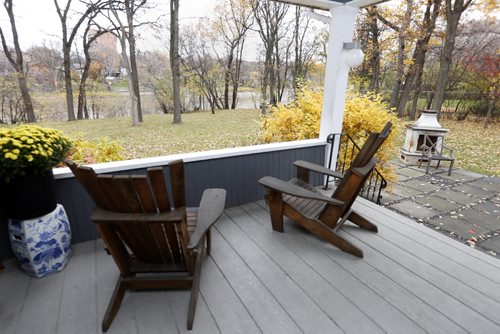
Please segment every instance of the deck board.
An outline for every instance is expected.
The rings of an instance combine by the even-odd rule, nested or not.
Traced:
[[[272,232],[268,209],[262,201],[227,209],[213,230],[212,256],[206,258],[203,264],[199,299],[192,333],[298,333],[302,332],[325,333],[416,333],[433,332],[452,333],[471,332],[500,333],[500,262],[439,233],[388,210],[363,200],[358,200],[353,207],[377,223],[379,230],[377,234],[346,225],[340,233],[364,250],[365,258],[359,259],[342,252],[285,219],[285,233]],[[12,260],[5,261],[6,269],[0,275],[0,322],[3,333],[101,333],[100,324],[118,275],[117,270],[110,256],[105,253],[101,241],[90,241],[73,246],[73,259],[63,272],[41,279],[32,279],[19,271]],[[155,291],[151,292],[128,292],[108,333],[188,333],[186,328],[189,291]]]

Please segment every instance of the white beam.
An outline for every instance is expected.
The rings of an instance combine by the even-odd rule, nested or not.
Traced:
[[[390,1],[388,0],[353,0],[347,3],[347,5],[354,7],[363,8],[379,4],[385,2]]]
[[[338,6],[345,5],[358,8],[362,8],[378,4],[383,2],[390,1],[388,0],[355,0],[349,1],[343,4],[342,1],[328,0],[274,0],[274,1],[296,5],[317,9],[325,10],[329,10],[334,7]]]
[[[295,5],[307,7],[315,9],[328,10],[336,6],[338,6],[342,5],[342,3],[334,1],[326,0],[275,0],[273,1],[280,2]]]

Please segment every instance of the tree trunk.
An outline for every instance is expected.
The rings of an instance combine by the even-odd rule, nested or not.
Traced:
[[[15,60],[11,51],[8,47],[6,41],[3,31],[0,26],[0,34],[3,48],[5,55],[10,63],[16,71],[19,86],[24,106],[24,111],[26,114],[26,122],[35,122],[36,120],[32,103],[24,70],[24,64],[22,52],[19,42],[19,39],[14,16],[12,0],[5,0],[4,5],[5,8],[9,17],[15,52]]]
[[[242,57],[244,46],[244,38],[243,38],[240,43],[239,48],[237,51],[237,55],[235,69],[232,79],[233,84],[232,91],[232,98],[231,109],[236,109],[237,103],[237,97],[238,93],[240,76],[241,76]]]
[[[173,123],[178,124],[182,122],[181,115],[180,81],[179,46],[179,0],[170,0],[170,62],[172,75],[173,85],[173,100],[174,108],[173,112],[174,114]]]
[[[19,72],[17,72],[18,82],[23,101],[25,109],[27,122],[35,122],[36,120],[34,112],[31,98],[28,87],[26,78],[23,71]]]
[[[445,39],[441,57],[438,75],[432,107],[432,109],[437,111],[439,116],[445,96],[445,90],[447,85],[448,77],[452,61],[452,53],[454,49],[458,25],[462,14],[472,1],[468,0],[464,5],[464,0],[455,0],[454,5],[451,4],[451,0],[446,0],[446,28]]]
[[[68,118],[69,121],[75,120],[74,108],[73,101],[73,94],[71,74],[70,51],[70,47],[65,44],[63,47],[63,52],[64,56],[63,57],[64,75],[65,85],[66,99]]]
[[[223,103],[224,105],[224,109],[229,109],[229,87],[232,81],[233,73],[233,67],[234,51],[235,49],[233,45],[231,45],[229,53],[225,71],[224,86],[224,99]]]
[[[398,103],[398,99],[403,79],[404,71],[404,57],[406,45],[405,37],[413,14],[413,0],[407,0],[407,5],[404,20],[398,30],[398,53],[396,69],[396,80],[391,94],[390,107],[392,108],[396,107]]]
[[[79,90],[77,110],[77,119],[84,119],[84,111],[86,108],[86,82],[88,77],[91,61],[91,60],[88,54],[87,56],[88,51],[88,49],[86,53],[85,51],[85,64],[82,73],[79,85]]]
[[[371,75],[368,90],[378,93],[379,89],[380,81],[380,53],[379,38],[380,32],[378,26],[378,21],[375,12],[373,12],[377,9],[373,8],[368,8],[368,15],[369,23],[371,34],[372,50],[369,61],[369,65],[371,69]]]
[[[123,28],[119,39],[121,47],[121,55],[122,61],[126,68],[128,75],[127,74],[128,83],[128,87],[130,102],[130,112],[132,120],[132,125],[135,126],[139,125],[139,119],[137,111],[137,98],[135,94],[134,85],[130,73],[130,65],[128,57],[126,50],[126,34]]]
[[[135,44],[134,25],[133,18],[135,11],[134,0],[127,0],[125,2],[127,9],[126,9],[128,28],[128,32],[127,37],[129,48],[129,62],[130,60],[129,84],[131,81],[135,99],[137,118],[138,122],[143,122],[142,108],[141,103],[140,90],[138,74],[136,58],[136,49]]]
[[[407,102],[410,96],[411,91],[417,89],[420,85],[425,61],[425,57],[428,47],[429,42],[435,28],[435,24],[438,16],[441,4],[441,0],[427,0],[426,9],[421,27],[423,35],[417,40],[412,58],[413,62],[409,69],[402,87],[402,91],[397,106],[398,117],[403,117]],[[432,14],[431,11],[431,6],[432,8]]]

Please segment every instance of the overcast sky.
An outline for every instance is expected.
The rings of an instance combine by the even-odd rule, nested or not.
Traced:
[[[54,0],[14,0],[14,13],[16,17],[16,23],[22,48],[26,49],[33,45],[38,45],[42,44],[44,40],[48,42],[52,41],[59,41],[61,33],[61,25],[55,9]],[[216,0],[180,0],[180,13],[181,23],[188,22],[195,18],[213,15],[213,8]],[[3,0],[0,9],[0,23],[10,41],[10,28],[7,16],[3,7]],[[152,0],[156,5],[158,9],[156,17],[161,14],[168,16],[169,10],[169,0]],[[151,41],[144,41],[142,46],[143,48],[156,47],[161,43]],[[67,2],[67,0],[58,0],[62,8]],[[73,0],[74,5],[78,4],[78,0]]]

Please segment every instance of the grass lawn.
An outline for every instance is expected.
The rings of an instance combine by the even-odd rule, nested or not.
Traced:
[[[136,127],[131,126],[130,118],[115,118],[95,120],[85,120],[69,122],[40,122],[39,125],[57,128],[73,138],[78,136],[90,140],[103,137],[119,142],[124,147],[123,154],[126,159],[149,157],[241,146],[255,145],[259,129],[259,110],[226,110],[217,112],[213,115],[209,112],[182,114],[183,123],[179,125],[172,125],[172,115],[146,115],[142,124]],[[468,170],[491,175],[500,175],[500,124],[493,124],[485,129],[482,124],[468,121],[456,121],[444,119],[440,123],[450,131],[444,143],[455,149],[456,166]],[[402,129],[400,139],[401,147],[404,141],[404,129]],[[403,124],[408,124],[412,121],[404,121]],[[394,156],[399,156],[397,151]]]
[[[72,138],[79,137],[90,140],[105,137],[118,142],[124,147],[123,154],[124,158],[129,159],[168,155],[178,153],[182,153],[251,145],[255,144],[259,128],[259,110],[224,110],[216,111],[214,115],[209,112],[187,113],[182,115],[182,124],[172,125],[173,115],[145,115],[143,123],[136,127],[132,126],[130,118],[114,118],[94,120],[81,120],[69,122],[43,122],[37,123],[41,126],[51,127],[59,129]]]

